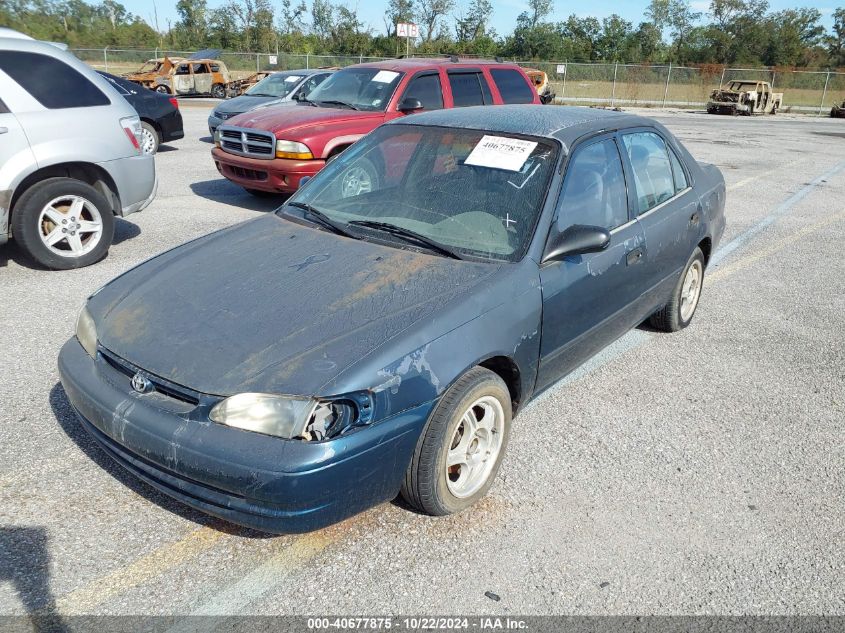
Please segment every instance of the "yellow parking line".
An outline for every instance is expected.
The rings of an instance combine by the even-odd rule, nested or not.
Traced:
[[[209,549],[224,536],[224,532],[208,527],[203,527],[193,531],[179,541],[163,546],[127,565],[92,581],[86,585],[67,594],[55,601],[58,612],[88,613],[112,596],[139,585],[145,581],[158,575]]]
[[[726,277],[752,264],[781,250],[791,244],[798,241],[803,237],[819,230],[839,220],[845,219],[845,211],[840,211],[811,224],[807,225],[785,237],[772,243],[767,247],[750,253],[728,265],[720,267],[706,277],[710,283]]]
[[[752,176],[748,177],[730,185],[726,187],[726,191],[732,191],[752,182],[756,181],[764,176],[769,174],[769,172],[765,172]]]

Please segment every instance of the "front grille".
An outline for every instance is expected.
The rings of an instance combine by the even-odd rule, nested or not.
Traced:
[[[248,157],[264,159],[271,159],[275,157],[275,148],[276,140],[274,135],[269,132],[226,126],[218,127],[221,149],[230,153]]]
[[[267,172],[258,170],[255,170],[228,165],[224,165],[224,169],[228,170],[233,176],[244,179],[260,181],[266,181],[268,176]]]
[[[188,404],[198,405],[200,401],[200,396],[199,392],[186,388],[144,371],[99,345],[98,350],[101,356],[109,366],[130,379],[139,372],[152,383],[156,392],[163,395]]]

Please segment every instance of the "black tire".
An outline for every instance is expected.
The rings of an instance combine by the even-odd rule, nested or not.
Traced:
[[[72,178],[58,177],[44,180],[32,186],[23,193],[12,210],[12,229],[14,238],[26,254],[37,263],[49,269],[60,270],[80,268],[95,263],[105,257],[113,240],[115,222],[111,206],[103,195],[89,184]],[[39,224],[39,217],[45,206],[53,200],[63,196],[79,196],[85,199],[95,207],[102,223],[102,228],[99,240],[91,250],[79,256],[64,256],[54,253],[42,240],[41,236],[43,227]]]
[[[703,278],[705,267],[704,257],[700,248],[696,247],[682,273],[670,299],[665,306],[651,316],[649,320],[651,325],[655,328],[667,332],[676,332],[688,326],[691,321],[700,302],[700,297],[703,290]],[[682,314],[682,295],[684,283],[690,270],[695,265],[699,266],[701,278],[699,291],[691,314],[685,319]]]
[[[414,508],[431,515],[440,516],[461,512],[487,494],[496,477],[507,448],[511,422],[512,406],[508,388],[499,376],[485,368],[475,367],[458,379],[442,397],[423,429],[401,488],[401,495]],[[446,464],[446,458],[451,442],[461,422],[461,417],[475,401],[484,396],[492,396],[500,402],[504,417],[501,444],[496,460],[483,485],[473,495],[462,498],[454,496],[447,485],[448,470]]]
[[[260,198],[267,198],[276,197],[283,194],[278,193],[248,188],[244,187],[245,191],[254,196]]]
[[[160,136],[155,127],[146,121],[142,121],[141,123],[143,135],[143,140],[142,151],[146,154],[156,154],[159,148],[160,142]]]
[[[162,94],[170,94],[170,91],[167,86],[163,85],[160,85],[156,86],[155,91]]]
[[[222,99],[226,98],[226,94],[225,87],[221,84],[214,84],[211,89],[211,96],[215,98]]]

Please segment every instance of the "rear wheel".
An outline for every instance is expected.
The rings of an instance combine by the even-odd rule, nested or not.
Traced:
[[[150,124],[142,120],[142,139],[141,148],[144,154],[155,154],[158,150],[160,142],[160,138],[157,130]]]
[[[221,84],[214,84],[211,89],[211,96],[215,98],[221,99],[225,99],[225,87]]]
[[[475,367],[462,376],[443,396],[428,421],[419,440],[401,489],[401,494],[408,503],[420,510],[433,515],[446,515],[461,511],[475,503],[488,492],[498,472],[507,446],[511,421],[511,402],[508,388],[499,376],[485,368]]]
[[[113,239],[114,219],[110,205],[102,194],[89,184],[70,178],[49,178],[33,186],[22,195],[13,209],[12,225],[14,238],[31,258],[47,268],[58,270],[83,267],[99,261],[106,255]]]
[[[703,253],[700,248],[696,247],[674,290],[669,302],[660,310],[650,317],[650,324],[658,329],[668,332],[676,332],[688,326],[692,319],[697,308],[703,287],[703,279],[705,266]]]

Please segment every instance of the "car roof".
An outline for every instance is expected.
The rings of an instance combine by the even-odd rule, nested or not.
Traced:
[[[367,62],[353,66],[353,68],[368,67],[403,72],[407,72],[444,67],[448,69],[453,67],[457,68],[468,67],[491,66],[516,67],[516,64],[485,59],[459,58],[440,57],[436,58],[415,58],[393,59],[374,62]]]
[[[280,71],[276,71],[270,72],[271,76],[276,75],[289,75],[308,76],[319,73],[332,73],[336,71],[336,68],[312,68],[310,69],[292,69]]]
[[[521,134],[532,136],[555,138],[567,145],[586,133],[638,126],[655,126],[655,122],[647,118],[615,111],[595,108],[530,104],[464,107],[424,112],[394,120],[392,124],[424,125],[474,129],[494,133]]]

